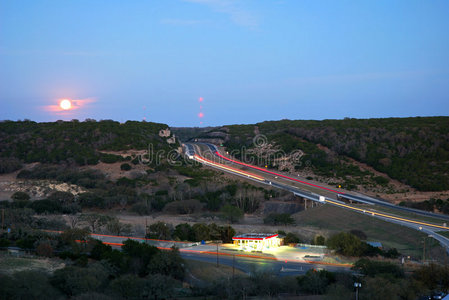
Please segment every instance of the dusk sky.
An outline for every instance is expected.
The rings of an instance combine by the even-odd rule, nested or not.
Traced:
[[[0,120],[16,120],[26,118],[37,121],[84,119],[144,120],[164,123],[174,126],[201,126],[235,124],[284,119],[326,119],[449,115],[449,1],[358,1],[287,0],[283,1],[179,0],[82,1],[0,0]],[[62,110],[58,105],[62,99],[71,99],[72,109]]]

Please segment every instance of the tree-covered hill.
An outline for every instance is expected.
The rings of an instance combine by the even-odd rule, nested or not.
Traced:
[[[100,160],[109,161],[119,159],[113,155],[103,154],[98,151],[114,151],[132,149],[148,149],[149,144],[153,144],[153,149],[169,149],[169,145],[166,140],[158,135],[160,130],[169,127],[164,124],[145,122],[128,121],[122,124],[113,120],[98,121],[88,120],[84,122],[73,121],[67,122],[62,121],[47,123],[38,123],[31,121],[6,121],[0,122],[0,159],[7,169],[18,160],[27,163],[35,162],[48,163],[75,163],[79,165],[95,164]]]
[[[268,142],[272,142],[286,152],[301,149],[317,172],[326,176],[333,176],[340,171],[345,172],[350,170],[342,170],[342,160],[348,157],[367,164],[375,169],[419,190],[428,191],[449,190],[449,117],[417,117],[413,118],[355,119],[312,121],[314,120],[292,120],[270,121],[249,125],[236,125],[226,126],[219,129],[227,134],[222,143],[231,150],[243,147],[254,148],[254,138],[258,133],[266,136]],[[326,147],[342,157],[336,157],[325,151],[322,146]],[[215,132],[211,138],[216,136]]]

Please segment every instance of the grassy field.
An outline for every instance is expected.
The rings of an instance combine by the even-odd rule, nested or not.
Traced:
[[[394,215],[418,221],[423,221],[439,225],[441,225],[445,223],[449,224],[449,221],[445,219],[434,217],[429,217],[420,215],[410,212],[402,211],[402,210],[385,207],[376,205],[377,206],[366,205],[362,206],[368,209]]]
[[[36,258],[16,257],[10,256],[4,252],[0,252],[0,273],[5,274],[10,274],[21,271],[32,270],[39,270],[51,273],[57,269],[65,267],[65,265],[62,261],[58,259],[40,258]]]
[[[427,235],[412,229],[361,214],[349,211],[341,208],[328,205],[324,205],[294,214],[297,226],[311,226],[330,234],[343,231],[349,231],[355,229],[362,230],[367,236],[367,241],[377,241],[382,243],[385,248],[397,248],[399,252],[405,255],[410,255],[416,258],[422,258],[423,240]],[[439,252],[437,248],[442,248],[438,245],[432,245],[435,251]]]
[[[188,272],[194,279],[206,282],[210,282],[224,277],[232,277],[233,273],[233,268],[229,266],[221,265],[217,268],[216,264],[214,263],[203,262],[194,260],[185,259]],[[245,274],[245,273],[235,268],[235,275],[241,275]]]

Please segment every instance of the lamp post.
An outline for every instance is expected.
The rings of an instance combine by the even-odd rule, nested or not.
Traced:
[[[361,286],[361,283],[356,282],[355,281],[354,286],[356,290],[355,299],[358,300],[358,290]]]

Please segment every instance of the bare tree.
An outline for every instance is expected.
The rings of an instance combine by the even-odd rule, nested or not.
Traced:
[[[107,223],[111,218],[111,217],[103,215],[93,213],[91,214],[81,214],[80,219],[88,224],[90,228],[92,233],[94,233],[101,229],[101,227],[102,227],[107,224]]]
[[[107,222],[106,227],[109,233],[117,235],[125,234],[129,234],[131,231],[131,225],[120,222],[116,217],[113,217]]]
[[[71,229],[76,228],[76,227],[80,221],[80,219],[78,215],[68,215],[68,221]]]

